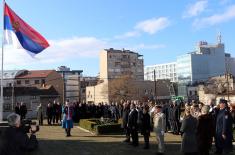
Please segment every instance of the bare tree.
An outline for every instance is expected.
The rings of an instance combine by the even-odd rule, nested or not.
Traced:
[[[105,87],[103,88],[102,93],[105,94],[109,94],[109,99],[113,101],[128,100],[133,100],[133,99],[137,100],[141,97],[138,96],[139,92],[138,93],[139,89],[136,83],[135,79],[134,79],[129,75],[123,75],[118,78],[112,79],[110,79]]]
[[[223,94],[227,92],[227,83],[223,81],[225,80],[220,79],[210,79],[206,85],[205,88],[205,92],[208,93],[213,94],[217,97],[219,94]]]

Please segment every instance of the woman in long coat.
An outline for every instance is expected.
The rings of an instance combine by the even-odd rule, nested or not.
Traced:
[[[73,106],[67,101],[66,100],[66,104],[63,109],[63,119],[62,126],[65,130],[66,134],[67,137],[71,136],[71,128],[73,128],[73,121],[72,119],[74,111]]]
[[[209,106],[203,106],[201,111],[202,113],[203,114],[199,116],[198,121],[197,135],[198,143],[199,155],[209,155],[209,151],[212,145],[213,138],[214,132],[213,118],[212,117],[209,113]]]
[[[197,154],[198,150],[197,139],[196,135],[197,131],[197,119],[193,117],[190,113],[190,107],[186,107],[185,112],[185,117],[182,122],[182,125],[180,130],[182,134],[182,139],[181,150],[185,155],[189,155]]]

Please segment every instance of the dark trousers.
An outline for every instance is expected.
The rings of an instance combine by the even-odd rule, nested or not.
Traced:
[[[39,125],[43,125],[43,116],[41,114],[41,117],[39,119]]]
[[[126,140],[129,141],[130,141],[130,129],[129,128],[125,128]]]
[[[48,116],[47,119],[48,125],[51,125],[52,120],[52,116]]]
[[[145,146],[146,147],[148,148],[149,146],[149,134],[148,133],[143,135],[144,136]]]
[[[67,136],[71,136],[71,128],[65,128],[65,133],[66,131]]]
[[[138,133],[137,129],[131,129],[132,145],[133,143],[134,146],[138,146],[139,143],[138,138]]]
[[[53,124],[55,124],[56,120],[56,115],[54,113],[52,117]]]
[[[199,155],[209,155],[209,149],[207,150],[201,150],[199,151]]]
[[[173,131],[174,134],[178,134],[180,129],[180,125],[178,120],[174,120],[173,123],[174,128]]]

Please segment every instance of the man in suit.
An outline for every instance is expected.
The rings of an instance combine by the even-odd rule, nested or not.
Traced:
[[[139,142],[138,141],[138,126],[137,122],[138,116],[138,110],[137,112],[136,107],[134,103],[131,103],[130,108],[131,111],[130,111],[128,119],[128,127],[130,131],[132,139],[132,142],[133,146],[138,146]]]

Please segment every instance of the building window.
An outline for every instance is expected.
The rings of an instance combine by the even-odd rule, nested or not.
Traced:
[[[42,79],[41,82],[43,84],[45,84],[45,79]]]
[[[39,84],[39,80],[35,80],[35,84]]]
[[[11,104],[9,104],[5,103],[4,106],[4,111],[10,111],[11,109]]]
[[[9,96],[4,96],[5,101],[6,100],[10,100],[11,97]]]
[[[19,80],[17,80],[17,85],[21,85],[21,81]]]
[[[29,80],[25,80],[25,84],[29,84]]]
[[[34,99],[38,98],[36,97],[38,96],[32,96],[29,98]]]
[[[115,67],[120,65],[120,62],[115,62]]]

